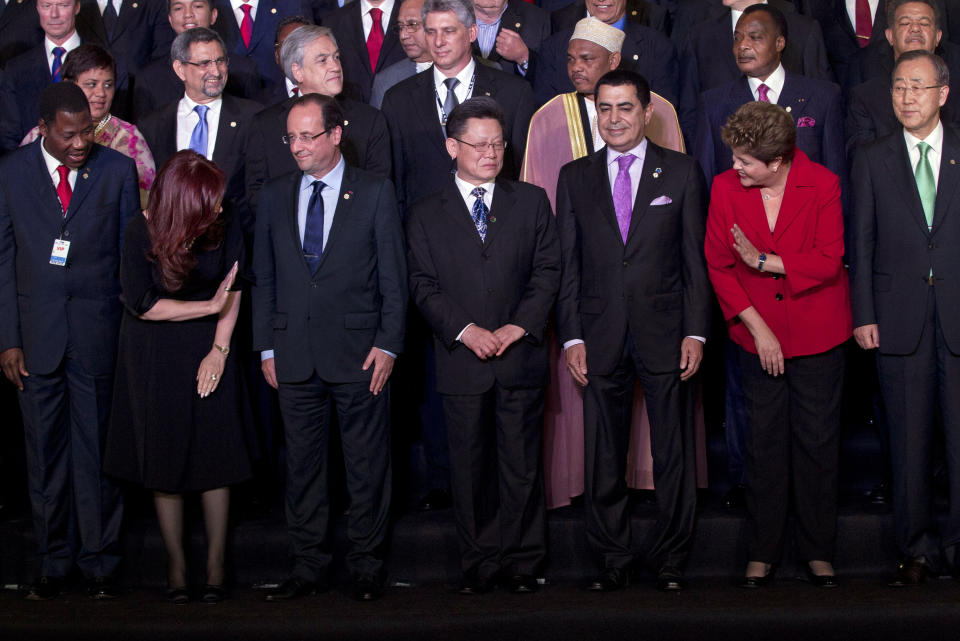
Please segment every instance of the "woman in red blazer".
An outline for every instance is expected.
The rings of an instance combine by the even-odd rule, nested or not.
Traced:
[[[794,120],[785,110],[768,102],[748,102],[729,118],[721,136],[733,152],[734,168],[714,178],[705,247],[710,277],[739,355],[748,419],[746,447],[746,502],[749,516],[747,565],[743,587],[757,588],[768,584],[782,549],[791,485],[796,512],[798,557],[807,562],[807,577],[815,586],[837,586],[831,562],[835,535],[840,406],[844,361],[841,345],[851,336],[849,285],[843,262],[843,225],[838,177],[797,150]]]

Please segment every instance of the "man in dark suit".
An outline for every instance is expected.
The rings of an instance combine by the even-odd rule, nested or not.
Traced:
[[[75,565],[84,573],[89,597],[100,599],[117,597],[115,574],[121,559],[118,539],[122,517],[121,493],[101,474],[101,455],[112,392],[112,383],[121,310],[118,270],[124,228],[129,218],[140,213],[136,168],[131,158],[92,142],[94,128],[84,92],[74,83],[57,83],[42,91],[38,104],[40,139],[7,155],[0,163],[0,364],[4,374],[17,388],[25,426],[28,479],[40,565],[40,578],[26,598],[44,600],[56,597]]]
[[[895,539],[903,560],[891,585],[917,585],[944,567],[955,574],[960,566],[957,555],[960,538],[960,512],[956,508],[960,494],[960,407],[960,318],[954,313],[960,294],[954,275],[960,272],[960,214],[957,191],[960,184],[960,135],[942,124],[939,113],[949,94],[947,66],[942,59],[922,49],[903,53],[893,73],[892,106],[903,129],[862,147],[855,156],[853,170],[854,202],[851,235],[852,310],[855,339],[863,349],[877,349],[881,391],[889,425],[892,461]],[[932,471],[937,421],[943,428],[951,506],[943,528],[939,528],[933,510]]]
[[[472,47],[473,55],[484,59],[497,69],[525,77],[530,70],[531,52],[536,52],[544,40],[551,35],[550,15],[538,7],[521,0],[476,0],[474,6],[478,29],[478,36]]]
[[[692,147],[695,136],[697,103],[701,92],[739,79],[741,75],[734,56],[724,55],[733,48],[734,29],[739,15],[756,0],[724,0],[721,6],[707,0],[699,0],[705,8],[704,20],[692,28],[680,51],[680,64],[682,80],[678,116],[688,147]],[[769,5],[781,11],[786,21],[785,44],[782,54],[782,62],[785,69],[795,74],[828,81],[833,80],[827,60],[826,51],[819,25],[815,20],[797,13],[789,0],[769,0]]]
[[[742,104],[754,100],[773,102],[788,111],[797,123],[797,145],[813,161],[824,165],[844,180],[846,168],[842,131],[842,109],[839,88],[831,82],[801,76],[785,70],[781,60],[786,42],[784,35],[785,21],[783,13],[770,5],[749,6],[738,21],[734,34],[733,55],[743,77],[701,93],[698,110],[694,154],[699,161],[709,185],[714,176],[732,167],[732,155],[721,140],[720,131],[726,120]]]
[[[591,14],[605,22],[624,31],[625,38],[621,51],[620,69],[629,69],[645,77],[654,91],[673,104],[677,105],[680,83],[679,68],[676,48],[665,34],[631,19],[627,15],[627,0],[614,0],[601,8],[598,3],[592,3]],[[558,94],[571,92],[575,89],[568,76],[566,65],[566,51],[576,20],[568,27],[557,31],[544,42],[534,59],[533,81],[537,104],[542,105]],[[579,12],[579,19],[585,17],[583,12]]]
[[[669,30],[669,17],[666,9],[657,4],[643,0],[625,0],[625,5],[622,9],[619,2],[600,2],[596,0],[577,0],[551,12],[551,26],[553,33],[572,28],[584,17],[593,16],[611,24],[607,19],[614,15],[653,29],[666,35]]]
[[[100,45],[112,54],[118,66],[118,79],[112,112],[122,118],[131,119],[133,94],[138,72],[151,61],[167,58],[174,33],[166,17],[166,0],[80,0],[80,10],[77,16],[77,28],[84,36],[84,41]]]
[[[394,0],[357,0],[334,11],[323,19],[323,25],[332,29],[341,47],[341,61],[346,77],[360,89],[359,99],[366,103],[370,101],[372,85],[377,73],[405,57],[396,29],[398,3]]]
[[[885,0],[877,0],[875,12],[871,15],[871,6],[868,0],[855,0],[855,5],[839,0],[799,0],[801,12],[814,18],[820,23],[831,69],[844,92],[861,82],[858,59],[862,49],[870,44],[884,40],[884,33],[887,26]]]
[[[658,523],[652,531],[647,563],[657,574],[657,587],[664,591],[684,588],[683,569],[692,540],[696,499],[691,379],[698,370],[708,329],[711,296],[703,250],[706,216],[706,194],[702,171],[691,157],[659,147],[645,138],[644,130],[652,115],[648,83],[634,72],[616,70],[602,76],[597,85],[598,128],[607,147],[562,167],[557,187],[557,217],[563,255],[563,277],[557,307],[559,340],[564,344],[567,367],[578,384],[584,386],[585,479],[585,514],[589,545],[602,556],[602,573],[587,585],[588,590],[609,591],[625,587],[634,559],[625,475],[634,382],[638,379],[644,392],[650,424]]]
[[[327,587],[331,558],[328,534],[329,507],[327,475],[331,401],[337,413],[350,499],[347,566],[354,580],[353,597],[372,601],[381,595],[391,484],[388,381],[396,354],[403,349],[407,296],[403,235],[392,186],[387,179],[347,165],[338,149],[344,116],[333,97],[306,93],[289,111],[287,140],[300,170],[268,182],[262,195],[269,205],[258,210],[254,270],[254,348],[262,351],[264,378],[278,390],[287,446],[286,514],[294,559],[292,576],[266,597],[268,601],[289,600]]]
[[[386,119],[379,111],[365,104],[342,96],[344,85],[343,70],[338,57],[340,50],[330,28],[314,25],[297,27],[286,39],[281,50],[281,60],[285,73],[296,82],[300,95],[315,93],[337,98],[344,115],[340,150],[348,164],[386,177],[390,176],[390,145]],[[255,206],[260,188],[268,180],[295,170],[295,161],[282,141],[286,130],[286,119],[295,99],[289,98],[258,113],[254,119],[247,146],[247,196]]]
[[[560,281],[560,249],[550,205],[544,191],[538,187],[497,177],[502,167],[504,150],[503,115],[495,100],[484,96],[470,99],[455,108],[448,119],[446,146],[458,169],[442,191],[414,203],[406,223],[411,295],[434,334],[437,388],[442,395],[450,449],[454,511],[460,543],[463,594],[487,593],[501,577],[516,594],[534,592],[546,557],[545,504],[541,460],[544,391],[548,378],[548,355],[544,334]]]
[[[380,109],[386,91],[403,80],[429,68],[433,62],[426,41],[421,12],[424,0],[405,0],[400,6],[396,28],[400,43],[407,57],[387,67],[378,73],[374,79],[371,92],[370,106]]]
[[[184,91],[183,81],[174,72],[168,55],[151,62],[138,71],[133,98],[134,121],[181,97]],[[213,6],[213,0],[169,0],[168,21],[177,36],[190,28],[200,27],[209,29],[216,19],[217,11]],[[227,57],[229,73],[224,91],[228,94],[241,98],[254,99],[260,91],[260,80],[255,64],[245,57],[231,52]]]
[[[283,84],[275,84],[261,90],[256,96],[254,100],[267,107],[274,105],[290,98],[295,98],[299,96],[299,90],[295,82],[288,77],[284,76]],[[278,21],[274,43],[274,52],[276,65],[282,71],[283,67],[280,55],[282,46],[286,39],[293,31],[301,26],[314,24],[305,16],[288,16]]]
[[[309,0],[259,0],[255,5],[248,0],[215,0],[218,14],[213,27],[221,36],[226,44],[228,52],[246,57],[256,63],[261,83],[264,88],[283,83],[283,74],[276,66],[273,45],[278,21],[287,16],[311,16],[311,6]]]
[[[173,70],[184,85],[184,92],[179,100],[168,104],[141,120],[139,127],[151,149],[157,168],[162,167],[169,157],[182,149],[191,149],[211,160],[225,173],[227,180],[225,199],[235,220],[241,223],[249,240],[253,234],[253,217],[245,195],[245,154],[247,134],[260,107],[257,103],[223,93],[228,74],[224,44],[216,32],[197,26],[178,35],[171,48]]]
[[[896,60],[906,51],[922,49],[940,56],[947,64],[952,77],[960,77],[960,47],[942,39],[940,11],[936,3],[929,0],[887,0],[888,25],[885,33],[887,41],[872,44],[864,50],[864,59],[869,58],[869,64],[862,64],[863,75],[869,79],[851,89],[848,96],[845,133],[847,154],[850,160],[858,145],[887,136],[902,127],[896,118],[890,99],[890,77]],[[953,127],[960,125],[960,97],[950,94],[939,117]]]
[[[13,150],[18,147],[25,134],[36,125],[38,119],[37,110],[38,98],[43,89],[50,84],[62,80],[59,72],[67,54],[81,44],[81,37],[76,28],[76,15],[80,10],[80,0],[72,0],[67,7],[58,2],[46,2],[36,6],[40,26],[43,31],[43,42],[14,58],[6,65],[0,90],[0,152]]]
[[[4,67],[8,61],[34,47],[43,40],[43,32],[39,25],[36,4],[36,0],[6,0],[6,6],[0,9],[0,70]]]

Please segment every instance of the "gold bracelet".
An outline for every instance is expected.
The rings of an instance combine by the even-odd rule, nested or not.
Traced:
[[[214,342],[213,347],[219,351],[225,356],[227,356],[228,355],[230,351],[229,347],[224,347],[215,343]]]

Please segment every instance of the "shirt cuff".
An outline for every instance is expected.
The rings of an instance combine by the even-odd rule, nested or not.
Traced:
[[[700,336],[692,335],[690,336],[685,337],[687,338],[691,338],[696,340],[702,343],[706,343],[706,338]]]
[[[475,325],[475,323],[470,322],[472,323],[467,324],[456,337],[455,341],[461,342],[461,339],[464,332],[471,326]]]
[[[571,347],[577,345],[585,343],[582,339],[572,339],[567,341],[563,345],[563,349],[566,350]]]
[[[261,352],[261,362],[274,358],[274,350],[270,349],[272,350],[265,350]]]
[[[380,348],[375,346],[375,348],[394,359],[396,359],[396,354],[387,350]]]

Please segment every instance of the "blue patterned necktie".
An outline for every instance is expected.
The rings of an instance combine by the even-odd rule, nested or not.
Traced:
[[[326,186],[322,181],[317,180],[312,183],[313,192],[309,200],[302,245],[304,256],[312,273],[316,272],[323,251],[324,205],[321,193]]]
[[[487,230],[488,209],[483,199],[486,190],[481,187],[477,187],[471,191],[471,195],[476,198],[472,210],[472,218],[478,232],[482,241],[485,241]]]
[[[61,69],[63,60],[62,59],[66,51],[63,47],[57,47],[53,48],[52,53],[54,54],[54,58],[51,71],[52,71],[52,79],[54,83],[62,81]]]
[[[193,110],[198,113],[199,119],[191,135],[189,146],[190,149],[203,156],[207,156],[208,138],[208,127],[206,119],[206,115],[209,107],[202,105],[196,105]]]

